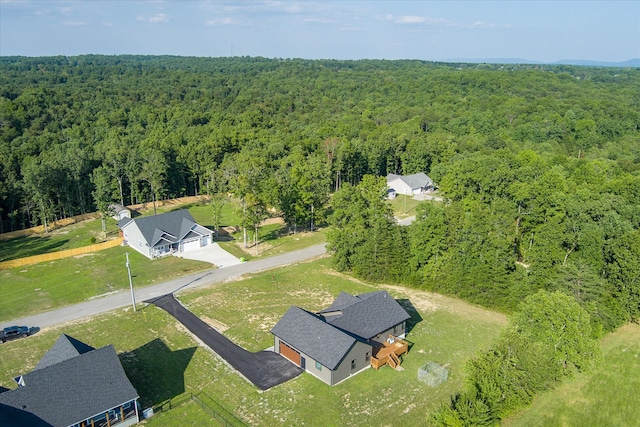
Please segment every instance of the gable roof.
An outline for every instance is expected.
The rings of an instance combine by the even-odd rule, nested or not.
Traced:
[[[329,308],[319,312],[329,324],[346,332],[365,339],[369,339],[411,318],[408,314],[389,293],[383,290],[357,296],[345,295],[340,294],[336,300]],[[328,316],[330,308],[332,312],[338,311],[337,315]]]
[[[128,211],[128,209],[121,204],[119,203],[113,203],[108,206],[108,209],[115,214],[116,214],[122,211]]]
[[[35,370],[23,376],[24,386],[0,394],[0,419],[4,416],[17,416],[15,409],[42,420],[44,425],[59,426],[68,426],[102,413],[110,409],[138,398],[138,394],[126,375],[113,346],[111,345],[95,350],[91,350],[58,363]]]
[[[136,218],[137,219],[124,218],[118,222],[118,227],[122,229],[131,223],[135,223],[140,231],[146,242],[150,247],[154,247],[160,242],[164,240],[168,243],[176,243],[188,237],[193,233],[193,236],[211,234],[210,230],[197,224],[187,209],[183,209],[152,216]]]
[[[333,327],[317,316],[293,305],[270,331],[282,340],[311,357],[329,369],[334,370],[356,342],[355,338]]]
[[[44,355],[34,369],[35,370],[41,369],[61,362],[96,349],[76,339],[65,334],[62,334],[51,348]]]
[[[387,175],[386,179],[388,184],[389,184],[397,179],[399,179],[412,189],[423,188],[433,186],[433,181],[424,173],[420,172],[415,174],[403,176],[399,175],[391,174]]]
[[[325,309],[318,312],[320,314],[328,313],[338,311],[351,305],[361,300],[357,297],[343,291],[336,297],[332,305]]]

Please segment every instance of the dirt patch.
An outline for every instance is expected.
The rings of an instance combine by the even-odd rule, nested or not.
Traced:
[[[285,223],[283,218],[278,217],[276,218],[269,218],[263,221],[260,225],[262,226],[267,225],[278,224],[282,225]]]
[[[221,322],[206,316],[200,316],[201,320],[202,320],[210,326],[217,330],[217,331],[222,333],[229,329],[229,326]]]
[[[403,295],[409,300],[416,309],[423,312],[442,310],[459,315],[465,318],[473,320],[478,319],[495,322],[501,325],[506,325],[508,320],[506,315],[478,306],[473,305],[467,302],[427,291],[412,289],[399,286],[384,285],[381,287],[394,291],[394,293]]]
[[[93,253],[88,253],[84,254],[81,254],[73,256],[73,258],[77,258],[75,259],[81,258],[93,256],[96,255]]]

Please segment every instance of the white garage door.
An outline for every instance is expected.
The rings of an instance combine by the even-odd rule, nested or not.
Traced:
[[[194,250],[200,248],[200,240],[198,237],[198,239],[187,241],[184,242],[183,247],[183,251],[187,251]]]

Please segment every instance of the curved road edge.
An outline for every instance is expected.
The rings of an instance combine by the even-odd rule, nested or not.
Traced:
[[[321,244],[275,256],[248,261],[244,263],[219,269],[214,269],[185,276],[158,284],[135,289],[135,282],[134,287],[136,301],[142,301],[147,300],[183,290],[206,286],[239,278],[246,274],[259,272],[317,258],[326,253],[326,244]],[[0,322],[0,328],[12,325],[26,325],[44,328],[89,317],[123,307],[132,305],[131,296],[128,289],[124,289],[116,294],[95,299],[30,316],[18,319]]]

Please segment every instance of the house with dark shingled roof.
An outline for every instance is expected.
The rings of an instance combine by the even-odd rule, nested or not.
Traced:
[[[121,231],[125,244],[147,257],[152,259],[176,253],[185,252],[209,245],[213,243],[213,232],[195,222],[188,210],[184,209],[157,215],[133,219],[129,218],[123,218],[117,224]]]
[[[57,427],[103,427],[108,426],[127,427],[139,422],[137,403],[138,394],[126,376],[113,345],[96,349],[69,336],[63,334],[42,358],[33,371],[16,378],[18,388],[0,393],[0,426]]]
[[[334,385],[371,366],[372,355],[383,346],[390,335],[403,339],[406,334],[406,322],[410,317],[398,302],[384,290],[355,296],[342,291],[329,308],[313,313],[292,305],[271,331],[274,336],[274,350],[304,370],[330,385]]]

